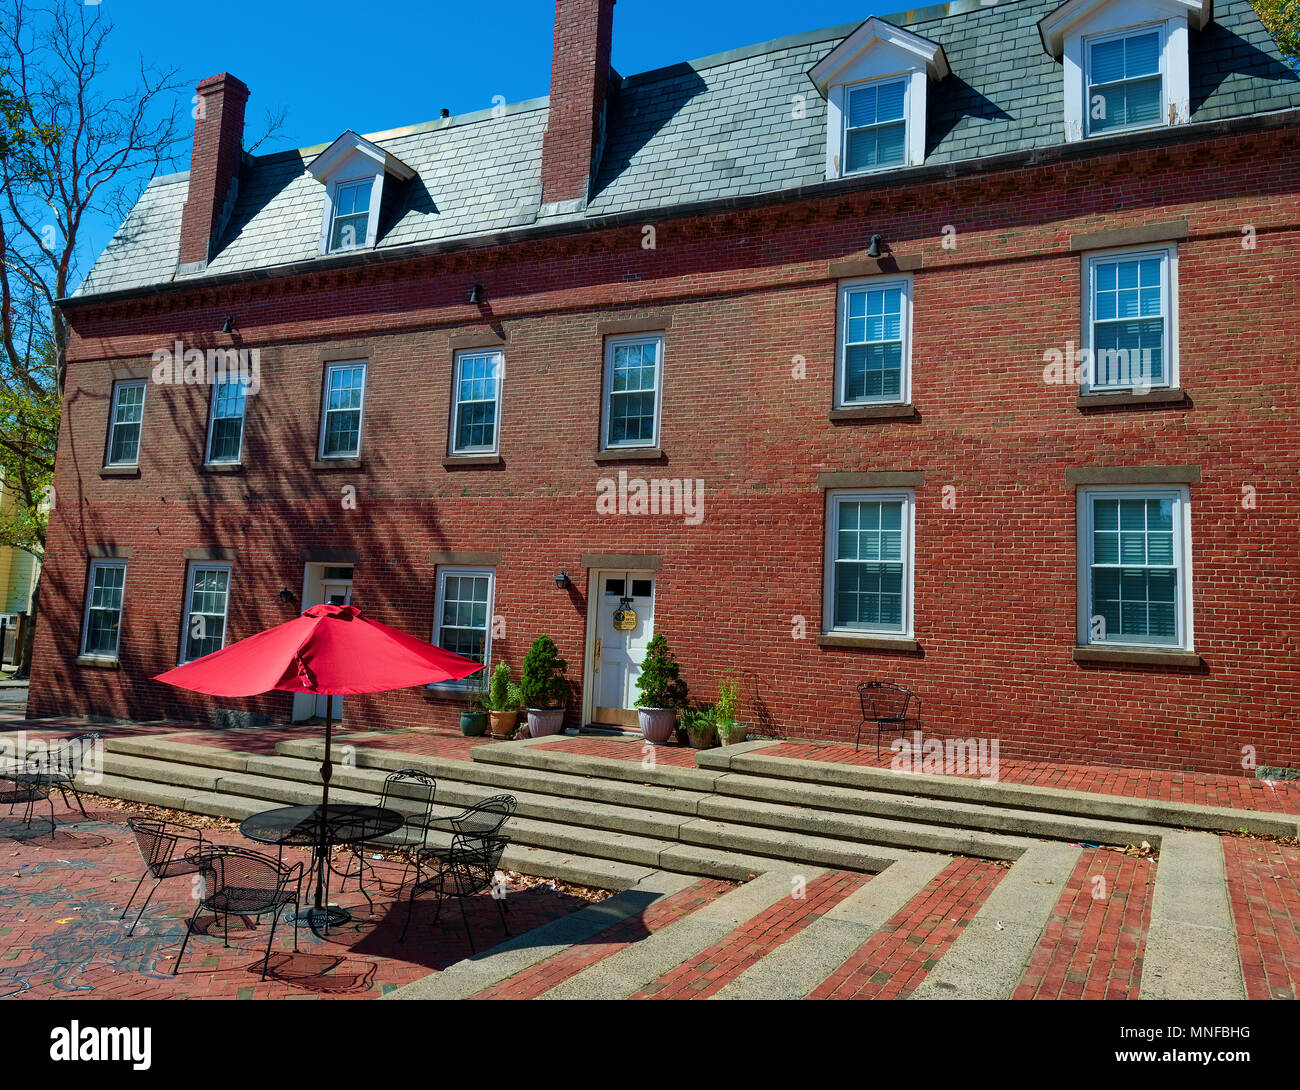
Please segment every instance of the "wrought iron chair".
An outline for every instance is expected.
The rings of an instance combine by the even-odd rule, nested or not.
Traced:
[[[219,848],[189,854],[197,863],[204,882],[204,893],[187,925],[187,930],[171,974],[176,975],[199,914],[205,911],[222,918],[224,926],[224,946],[229,946],[229,916],[244,917],[271,914],[271,926],[260,978],[265,981],[272,944],[280,911],[287,906],[300,904],[304,868],[301,860],[290,867],[270,856],[245,848]],[[294,911],[294,951],[298,952],[298,912]]]
[[[436,793],[436,779],[419,770],[407,768],[391,772],[385,779],[381,794],[380,806],[400,812],[405,819],[402,827],[380,841],[360,841],[352,846],[357,865],[356,883],[373,912],[373,904],[362,883],[362,868],[375,872],[374,866],[365,858],[367,851],[383,851],[400,855],[405,861],[401,885],[405,884],[412,862],[412,854],[425,846]],[[344,888],[351,869],[350,861],[339,889]]]
[[[484,837],[495,835],[512,815],[517,807],[517,799],[509,794],[500,794],[486,799],[467,808],[457,815],[430,821],[429,827],[470,837]],[[431,852],[444,851],[448,849],[430,849]]]
[[[399,941],[404,941],[413,914],[416,895],[431,890],[436,891],[439,899],[433,922],[437,924],[445,898],[454,897],[460,904],[462,919],[472,953],[476,952],[466,913],[465,900],[485,890],[491,890],[508,839],[500,836],[475,837],[457,833],[449,849],[420,852],[416,860],[416,875],[408,901],[408,913]],[[506,934],[510,936],[504,899],[493,895]],[[426,878],[423,873],[422,864],[432,856],[438,868]]]
[[[43,800],[49,805],[51,831],[55,826],[54,810],[49,787],[24,773],[10,772],[0,776],[0,804],[7,803],[12,814],[14,806],[20,803],[25,804],[23,822],[27,829],[31,827],[36,802]]]
[[[914,724],[916,730],[921,730],[920,711],[920,701],[910,690],[890,683],[875,681],[867,681],[858,686],[862,712],[862,720],[859,724],[855,741],[855,752],[859,750],[861,731],[871,723],[875,723],[877,731],[877,757],[880,757],[880,739],[886,730],[905,730],[909,723]]]
[[[132,935],[151,899],[165,879],[198,873],[202,864],[192,856],[211,849],[199,830],[173,822],[171,831],[166,822],[149,820],[130,820],[128,826],[135,838],[146,869],[141,876],[119,918],[124,919],[144,881],[151,876],[155,882],[127,933]],[[187,846],[179,857],[177,851],[183,844]],[[176,827],[188,832],[175,832]]]
[[[100,744],[101,735],[95,731],[74,736],[51,748],[44,754],[29,755],[25,776],[33,779],[49,788],[58,790],[65,805],[69,805],[67,796],[70,791],[84,818],[89,818],[77,788],[76,777],[81,771],[87,754]]]

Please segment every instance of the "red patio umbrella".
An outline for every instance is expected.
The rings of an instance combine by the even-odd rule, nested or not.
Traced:
[[[194,661],[157,675],[155,680],[208,695],[231,697],[253,696],[276,690],[335,696],[383,691],[462,679],[482,669],[481,663],[445,650],[362,615],[353,605],[314,605],[297,618],[237,642]],[[324,759],[321,766],[322,797],[316,909],[323,908],[328,793],[331,773],[332,702],[327,702]]]

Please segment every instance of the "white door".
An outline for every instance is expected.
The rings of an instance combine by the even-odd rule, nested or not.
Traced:
[[[620,571],[601,571],[596,574],[595,603],[595,638],[592,658],[594,687],[592,722],[630,727],[637,723],[635,704],[638,692],[635,685],[648,644],[654,633],[654,574],[650,572]]]
[[[322,581],[323,604],[345,605],[350,604],[352,585],[350,581]],[[333,701],[333,718],[336,723],[341,721],[343,708],[341,696],[330,697],[320,694],[316,699],[315,716],[326,717],[328,709],[328,701]]]

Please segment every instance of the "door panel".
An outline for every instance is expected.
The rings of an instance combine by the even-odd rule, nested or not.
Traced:
[[[652,572],[601,571],[597,576],[595,640],[593,647],[594,696],[592,716],[594,722],[631,726],[637,723],[635,701],[638,694],[635,683],[649,642],[654,633],[654,576]],[[629,629],[616,628],[614,621],[615,613],[626,606],[636,614],[635,625]]]

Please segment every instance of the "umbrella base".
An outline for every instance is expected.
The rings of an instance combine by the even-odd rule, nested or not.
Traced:
[[[350,911],[334,904],[322,907],[311,907],[303,909],[300,916],[300,921],[309,925],[313,931],[319,933],[322,929],[326,931],[332,926],[336,926],[350,922],[353,917]]]

